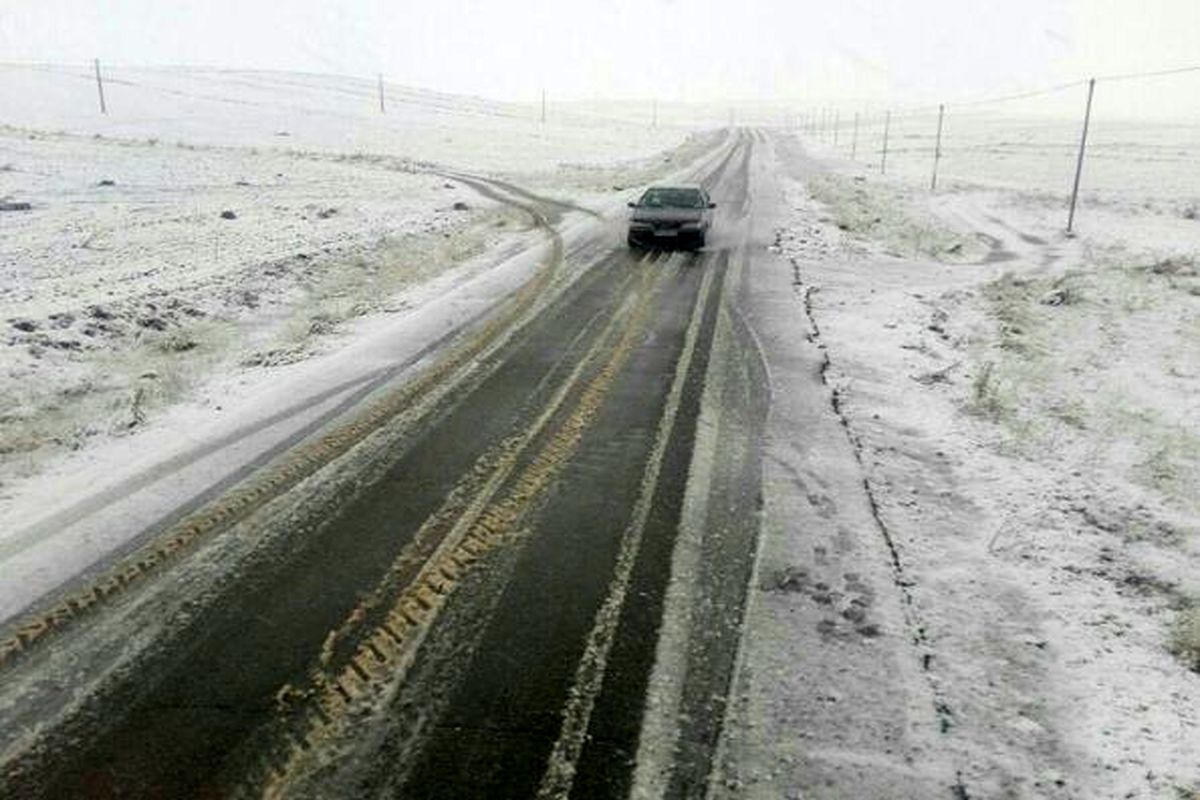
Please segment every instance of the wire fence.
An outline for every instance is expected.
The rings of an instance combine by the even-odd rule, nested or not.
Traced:
[[[368,78],[333,74],[192,67],[146,67],[104,64],[97,60],[87,64],[0,62],[0,86],[43,78],[37,102],[71,104],[74,116],[137,114],[156,98],[184,105],[237,109],[275,110],[356,117],[411,111],[542,124],[604,124],[624,126],[692,125],[708,121],[675,105],[652,99],[642,101],[590,102],[548,98],[543,90],[539,99],[529,102],[505,101],[415,88],[386,79],[382,74]],[[113,100],[114,93],[124,93],[125,104]]]
[[[794,129],[833,153],[880,172],[943,191],[963,186],[987,186],[1027,192],[1071,208],[1077,175],[1080,205],[1154,202],[1184,215],[1200,214],[1200,65],[1151,72],[1105,75],[1027,91],[933,105],[880,108],[828,107],[801,109],[792,104],[695,104],[632,100],[601,102],[557,102],[544,96],[527,103],[497,101],[410,88],[384,78],[189,67],[145,67],[93,64],[0,63],[0,125],[48,130],[88,130],[101,118],[115,134],[144,135],[163,127],[186,138],[190,132],[212,138],[214,122],[221,126],[220,140],[253,145],[262,141],[262,126],[273,120],[311,122],[322,144],[367,150],[393,147],[417,125],[427,135],[440,135],[448,153],[455,133],[472,127],[485,138],[489,132],[537,131],[543,139],[557,132],[602,131],[618,147],[622,136],[658,128],[690,129],[746,125],[769,125]],[[1094,88],[1085,143],[1083,139],[1088,93]]]
[[[1077,175],[1079,204],[1157,204],[1192,219],[1200,213],[1200,66],[1179,69],[1103,76],[1008,95],[936,105],[878,110],[815,109],[804,112],[797,124],[802,134],[823,147],[868,168],[941,191],[970,186],[994,187],[1031,193],[1048,202],[1062,202],[1068,229]]]
[[[648,159],[679,143],[682,136],[705,127],[668,105],[649,101],[571,102],[549,96],[529,102],[510,102],[414,88],[387,79],[384,75],[361,77],[328,74],[201,67],[145,67],[95,62],[73,64],[0,62],[0,130],[12,135],[56,133],[181,147],[216,146],[322,153],[355,157],[414,160],[455,167],[525,174],[559,166],[573,167]],[[4,144],[0,142],[0,168],[4,165]]]

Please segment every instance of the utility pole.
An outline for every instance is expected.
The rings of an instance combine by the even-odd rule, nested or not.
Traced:
[[[541,94],[541,102],[540,121],[543,126],[546,121],[546,93],[545,89],[542,89]]]
[[[835,149],[838,144],[840,121],[840,111],[835,110],[834,114],[833,133],[833,142]]]
[[[94,61],[94,67],[98,90],[100,110],[102,114],[106,115],[107,111],[103,87],[99,60],[97,57]]]
[[[1085,114],[1073,186],[1070,203],[1068,222],[1066,232],[1072,234],[1078,194],[1086,147],[1094,91],[1096,80],[1093,78],[1089,80]]]
[[[855,160],[856,158],[858,133],[859,119],[859,113],[855,111],[853,122],[851,152],[851,159]]]
[[[941,156],[941,144],[944,115],[944,104],[939,104],[939,111],[934,153],[934,158],[930,189],[931,192],[936,191],[938,167]]]
[[[652,128],[657,129],[658,125],[658,102],[656,98],[652,102]]]
[[[384,86],[381,72],[378,76],[378,85],[379,107],[381,114],[385,113],[385,103]]]
[[[886,173],[886,165],[888,149],[888,140],[890,125],[890,119],[891,113],[889,109],[885,114],[882,149],[881,168],[881,175]]]

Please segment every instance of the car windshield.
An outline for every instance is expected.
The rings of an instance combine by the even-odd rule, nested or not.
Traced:
[[[654,188],[649,190],[644,194],[639,202],[639,206],[654,208],[665,208],[669,207],[698,209],[705,206],[703,197],[699,189],[689,188]]]

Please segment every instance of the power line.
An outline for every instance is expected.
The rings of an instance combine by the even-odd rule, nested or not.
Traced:
[[[1003,95],[963,100],[945,103],[947,107],[958,108],[997,104],[1047,95],[1087,85],[1091,79],[1079,79],[1074,81]],[[1182,67],[1160,70],[1099,75],[1095,77],[1096,83],[1141,79],[1200,72],[1200,64]],[[939,107],[936,103],[927,105],[892,106],[893,118],[900,116],[911,118],[924,114],[931,116],[937,114]]]
[[[1139,72],[1104,75],[1096,76],[1096,81],[1116,81],[1166,76],[1194,72],[1200,72],[1200,65],[1148,72]]]
[[[1039,96],[1048,95],[1087,84],[1089,80],[1077,80],[1040,89],[1031,90],[1013,94],[975,100],[957,102],[948,104],[957,107],[973,106],[1007,102]]]

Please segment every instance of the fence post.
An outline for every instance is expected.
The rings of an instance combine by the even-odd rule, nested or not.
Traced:
[[[885,114],[882,149],[881,166],[881,175],[886,173],[886,165],[888,149],[888,139],[889,133],[891,113],[889,109]]]
[[[851,155],[851,160],[855,160],[856,158],[859,118],[859,113],[855,111],[852,132]]]
[[[931,181],[930,192],[936,191],[938,167],[941,155],[941,145],[945,104],[939,104],[939,113],[935,143],[933,167]]]
[[[105,115],[107,114],[106,104],[101,76],[100,63],[97,57],[94,61],[94,67],[98,90],[100,109],[101,113]]]
[[[1068,221],[1066,231],[1069,234],[1073,233],[1073,225],[1084,159],[1094,91],[1096,80],[1093,78],[1089,80],[1085,114],[1077,160],[1069,211]]]
[[[381,114],[385,113],[385,102],[384,87],[381,72],[378,75],[378,84],[379,106]]]

